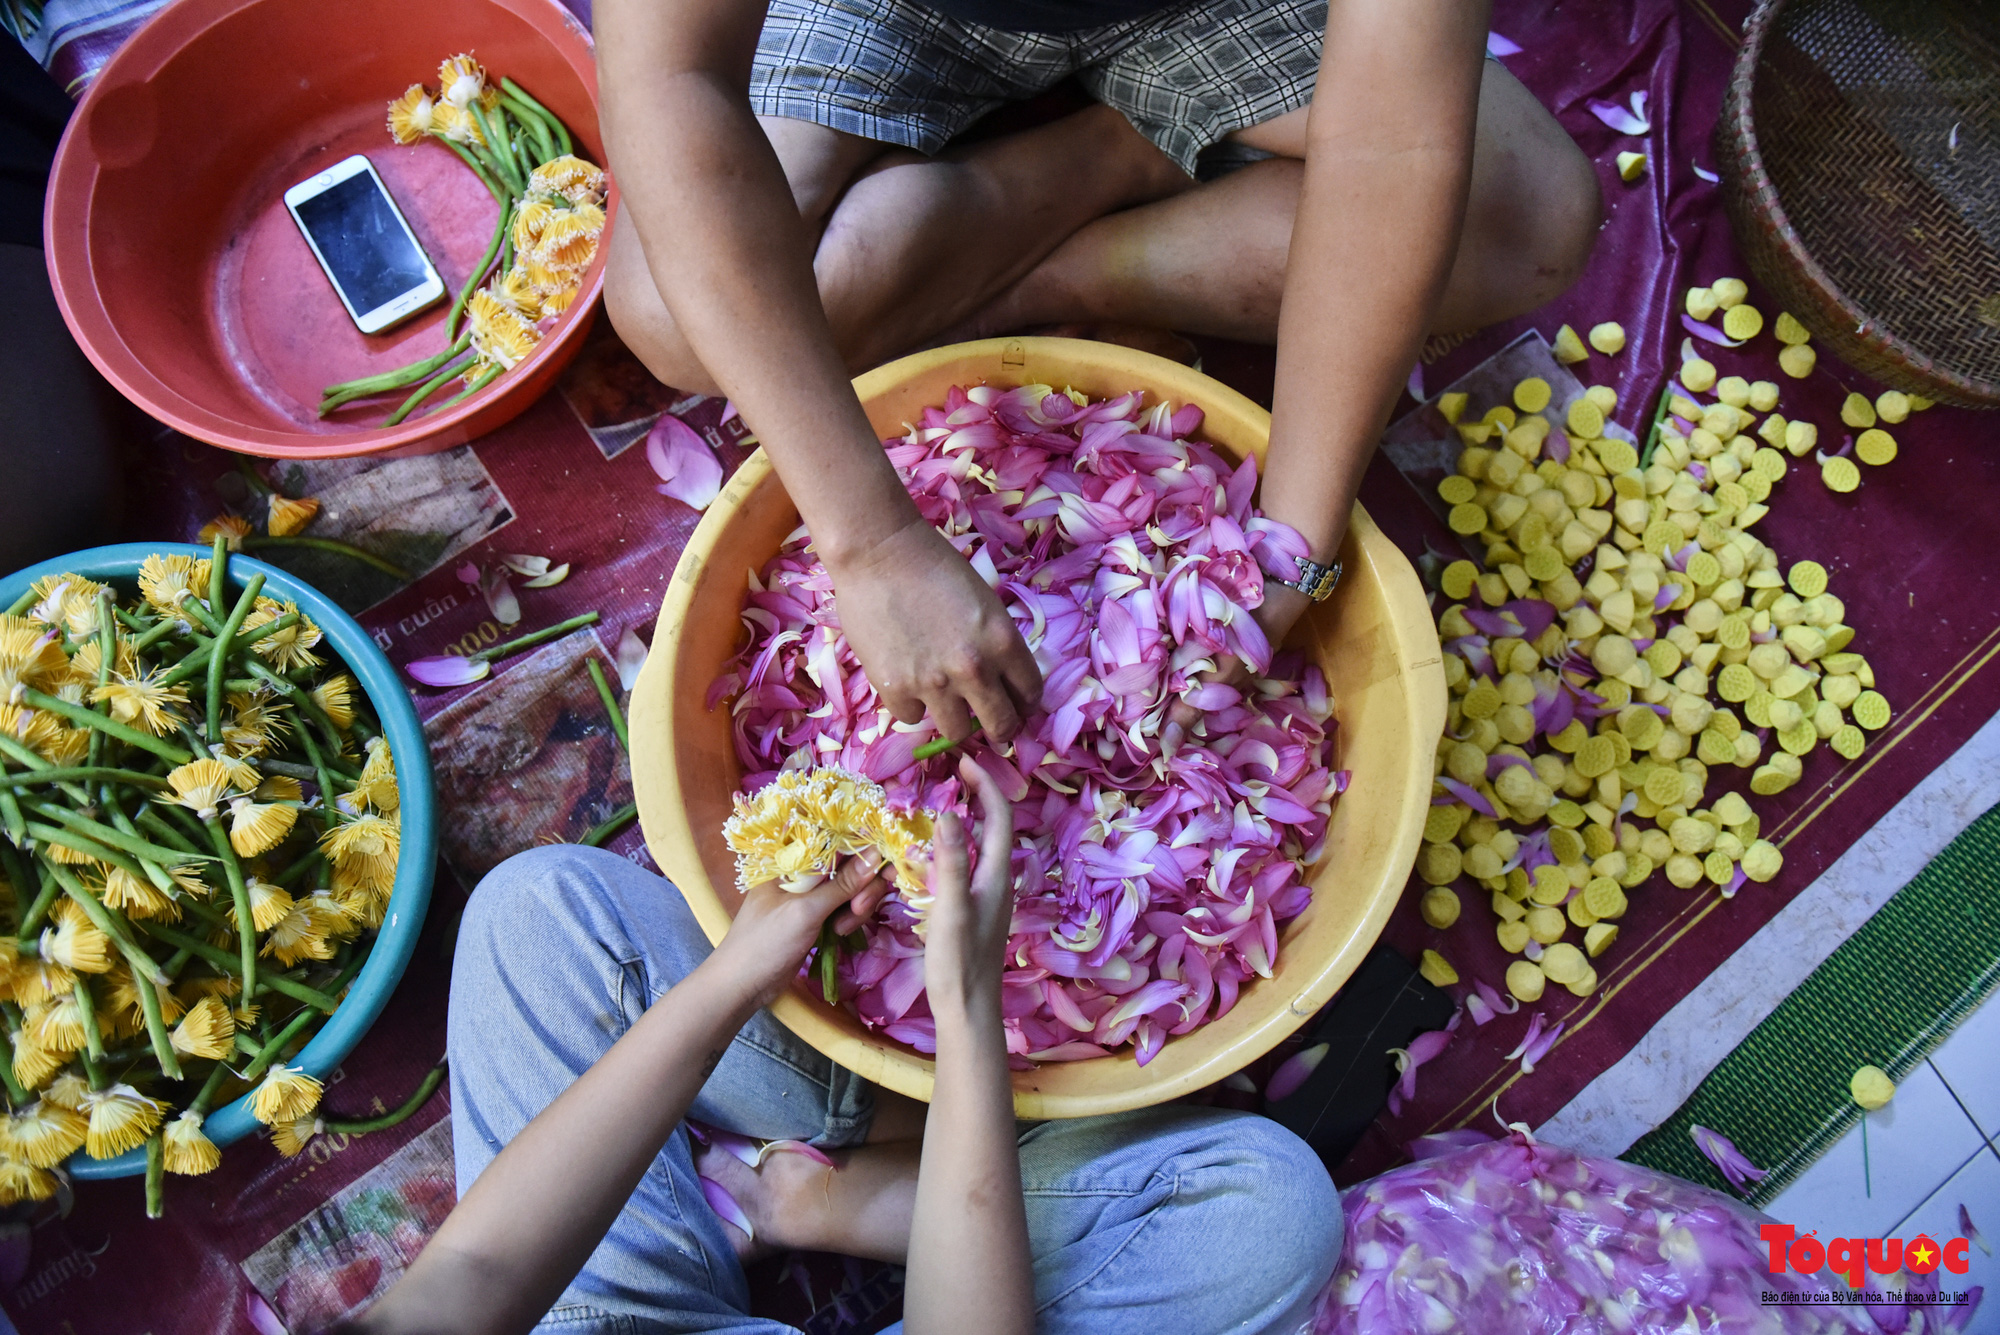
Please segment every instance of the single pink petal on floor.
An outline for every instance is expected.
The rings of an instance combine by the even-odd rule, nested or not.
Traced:
[[[1691,1138],[1698,1149],[1718,1170],[1734,1189],[1742,1192],[1746,1181],[1759,1181],[1767,1176],[1767,1171],[1759,1168],[1740,1151],[1729,1138],[1707,1127],[1697,1124],[1690,1127]]]
[[[1519,44],[1497,32],[1489,31],[1486,42],[1487,53],[1490,57],[1499,58],[1521,53],[1524,48]]]
[[[1284,1099],[1301,1087],[1330,1051],[1330,1044],[1321,1043],[1303,1049],[1281,1064],[1268,1081],[1264,1092],[1267,1099],[1274,1102]]]
[[[1959,1233],[1979,1246],[1984,1253],[1989,1256],[1993,1255],[1993,1248],[1985,1239],[1970,1217],[1969,1210],[1963,1202],[1958,1205],[1958,1219]]]
[[[254,1288],[245,1294],[245,1311],[248,1321],[260,1335],[289,1335],[288,1329],[262,1296]]]
[[[633,628],[627,627],[621,635],[616,645],[616,667],[621,686],[628,691],[635,686],[639,673],[646,660],[648,648]]]
[[[1565,1023],[1558,1023],[1552,1027],[1547,1027],[1545,1014],[1537,1011],[1531,1018],[1529,1027],[1522,1041],[1505,1059],[1509,1060],[1520,1059],[1522,1075],[1531,1074],[1535,1066],[1555,1044],[1565,1027]]]
[[[705,510],[719,493],[723,478],[722,468],[705,438],[674,415],[667,413],[658,420],[647,436],[646,455],[650,466],[661,480],[660,493],[681,501],[697,511]]]
[[[468,685],[484,678],[490,673],[490,664],[484,659],[477,660],[455,655],[443,655],[412,660],[405,664],[405,670],[412,678],[425,685],[437,688],[450,688]]]
[[[1722,331],[1695,319],[1692,315],[1683,313],[1680,320],[1684,328],[1697,337],[1715,345],[1727,348],[1741,347],[1741,341],[1732,339]]]
[[[552,564],[548,557],[524,554],[513,553],[500,555],[499,562],[510,571],[525,578],[535,578],[548,573]]]
[[[1591,99],[1586,104],[1586,109],[1608,127],[1622,134],[1640,136],[1647,134],[1651,127],[1649,121],[1618,104],[1597,99]]]
[[[1406,383],[1406,389],[1412,399],[1421,405],[1425,400],[1423,370],[1422,361],[1413,364]]]
[[[717,1216],[738,1229],[754,1242],[754,1228],[747,1215],[726,1188],[712,1179],[702,1175],[699,1179],[705,1199]]]
[[[513,626],[521,620],[521,610],[518,599],[510,584],[506,567],[496,566],[485,574],[480,583],[480,591],[495,619],[503,626]]]
[[[1705,168],[1699,162],[1692,163],[1694,174],[1700,179],[1709,183],[1719,183],[1720,179],[1718,174]]]

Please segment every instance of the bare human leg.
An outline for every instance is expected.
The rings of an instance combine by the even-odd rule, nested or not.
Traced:
[[[1095,106],[1055,122],[928,158],[807,123],[762,118],[805,218],[823,226],[815,260],[821,295],[838,344],[857,371],[905,351],[971,315],[1030,271],[1077,229],[1102,216],[1188,188],[1190,180],[1113,110]],[[614,227],[607,271],[607,309],[620,335],[656,376],[680,388],[712,392],[717,388],[683,339],[656,287],[633,229]]]
[[[1262,342],[1274,340],[1305,149],[1304,109],[1239,133],[1238,140],[1280,155],[1164,201],[1105,217],[1076,233],[1005,295],[952,332],[968,338],[1061,321],[1092,320],[1139,324]],[[1498,64],[1488,62],[1482,84],[1467,223],[1436,322],[1436,333],[1472,329],[1537,308],[1566,289],[1582,271],[1601,219],[1601,201],[1594,167],[1530,93]]]

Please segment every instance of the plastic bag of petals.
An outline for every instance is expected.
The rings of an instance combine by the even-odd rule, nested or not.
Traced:
[[[1306,1329],[1313,1335],[1414,1331],[1506,1331],[1513,1335],[1577,1335],[1637,1331],[1754,1331],[1792,1334],[1874,1332],[1878,1327],[1860,1308],[1810,1304],[1812,1291],[1826,1289],[1825,1277],[1771,1272],[1758,1228],[1769,1220],[1746,1206],[1693,1183],[1621,1161],[1580,1156],[1519,1133],[1494,1141],[1474,1129],[1423,1138],[1410,1146],[1419,1161],[1359,1184],[1345,1194],[1346,1237],[1341,1260]]]
[[[1347,777],[1332,768],[1333,705],[1322,673],[1295,652],[1274,653],[1251,614],[1263,602],[1264,569],[1290,569],[1307,548],[1298,533],[1253,511],[1254,460],[1234,467],[1198,438],[1200,408],[1146,403],[1138,392],[1102,401],[1038,386],[955,389],[887,450],[920,509],[1000,595],[1046,676],[1042,707],[1004,754],[969,744],[1014,803],[1016,904],[1003,1010],[1013,1064],[1086,1059],[1130,1046],[1143,1065],[1170,1039],[1227,1014],[1245,981],[1271,974],[1282,928],[1311,898],[1302,871],[1321,854],[1333,801]],[[799,530],[750,583],[747,647],[710,691],[710,705],[731,699],[745,791],[756,792],[780,770],[835,765],[881,785],[893,811],[963,809],[953,757],[918,762],[914,753],[936,728],[897,724],[882,705],[840,631],[830,579]],[[838,949],[838,996],[865,1024],[922,1051],[934,1051],[934,1030],[922,992],[921,896],[898,895]],[[1169,708],[1183,698],[1203,711],[1202,721],[1170,756],[1159,741]],[[1243,688],[1199,681],[1225,654],[1240,657],[1252,674]]]

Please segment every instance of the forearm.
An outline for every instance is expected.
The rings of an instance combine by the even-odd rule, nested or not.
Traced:
[[[1301,530],[1318,559],[1328,559],[1338,547],[1373,448],[1421,346],[1446,283],[1462,226],[1468,189],[1488,4],[1394,0],[1334,0],[1309,127],[1305,174],[1292,241],[1279,331],[1271,445],[1262,495],[1264,512]]]
[[[821,306],[812,260],[814,245],[774,151],[751,112],[743,79],[749,59],[695,21],[674,20],[687,3],[661,8],[657,0],[605,0],[596,10],[607,144],[624,202],[620,224],[636,226],[654,283],[691,348],[758,433],[823,554],[834,564],[864,552],[917,515],[859,404]]]
[[[1026,1335],[1034,1326],[1034,1293],[1004,1037],[995,1002],[989,1016],[975,1023],[940,1021],[935,1087],[925,1136],[911,1235],[904,1321],[912,1335]]]
[[[704,964],[666,994],[580,1079],[529,1123],[481,1174],[401,1281],[351,1329],[368,1334],[526,1331],[545,1314],[597,1246],[757,1002],[727,971]]]

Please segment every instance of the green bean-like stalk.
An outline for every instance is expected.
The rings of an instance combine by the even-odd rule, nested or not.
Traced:
[[[366,1134],[389,1129],[400,1124],[425,1105],[442,1083],[448,1071],[447,1058],[441,1058],[424,1076],[410,1097],[399,1107],[375,1118],[362,1120],[322,1119],[327,1132],[351,1135]]]
[[[227,654],[211,651],[207,673],[206,714],[207,738],[210,745],[221,745],[223,740],[221,721],[222,688],[227,662]],[[222,626],[217,642],[225,645],[233,641],[253,607],[266,579],[260,572],[250,578]]]
[[[258,964],[256,932],[246,881],[227,834],[218,819],[205,819],[205,824],[218,855],[222,860],[237,920],[240,969],[244,997],[248,1000],[256,989]]]

